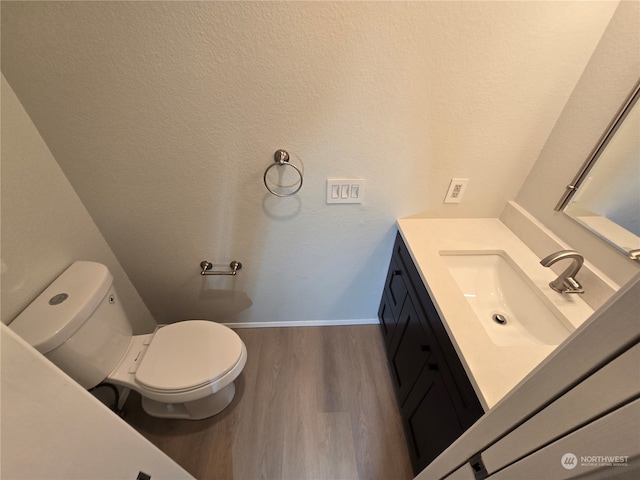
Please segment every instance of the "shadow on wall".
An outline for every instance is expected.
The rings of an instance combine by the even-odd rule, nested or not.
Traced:
[[[180,285],[177,292],[169,298],[163,300],[164,307],[158,319],[159,323],[172,323],[183,320],[194,319],[205,319],[224,323],[234,318],[241,312],[251,307],[253,303],[244,289],[238,286],[238,277],[224,276],[202,276],[194,270],[194,273]],[[190,302],[183,302],[184,292],[197,292]],[[213,269],[218,270],[228,269],[229,265],[214,264]],[[247,269],[243,267],[242,275]]]
[[[208,308],[216,311],[219,318],[225,319],[229,319],[234,317],[244,310],[248,308],[252,305],[252,301],[244,291],[237,291],[225,289],[214,289],[206,288],[203,283],[198,299],[209,306]]]
[[[203,276],[194,272],[179,288],[179,292],[187,291],[196,293],[191,302],[183,303],[182,294],[178,293],[174,298],[168,298],[164,300],[165,307],[159,323],[172,323],[184,320],[195,319],[204,319],[223,323],[231,321],[241,312],[250,308],[254,304],[244,289],[238,286],[238,277],[222,275],[218,276]],[[212,270],[221,271],[229,270],[229,265],[213,264]],[[236,275],[246,274],[244,266],[243,271]]]

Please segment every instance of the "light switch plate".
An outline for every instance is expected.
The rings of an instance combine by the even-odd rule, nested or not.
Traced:
[[[327,204],[355,204],[362,203],[364,194],[364,179],[327,179],[327,183],[326,200]]]

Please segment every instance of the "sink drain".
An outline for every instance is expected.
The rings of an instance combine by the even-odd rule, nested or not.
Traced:
[[[507,323],[507,319],[504,315],[497,313],[493,315],[492,318],[494,321],[495,322],[501,325],[506,325]]]

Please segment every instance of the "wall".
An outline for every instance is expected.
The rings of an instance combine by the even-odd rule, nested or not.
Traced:
[[[394,234],[394,219],[410,215],[463,217],[498,216],[505,202],[517,194],[616,7],[616,2],[2,2],[2,69],[61,167],[156,319],[161,322],[203,317],[228,322],[356,321],[375,318]],[[305,185],[297,196],[281,200],[266,193],[261,177],[277,148],[286,148],[305,171]],[[365,202],[360,205],[325,205],[325,181],[330,177],[365,178]],[[201,278],[198,264],[205,258],[223,267],[235,258],[245,265],[237,277]],[[461,205],[441,205],[451,177],[472,179]]]
[[[1,252],[2,256],[1,321],[8,324],[54,279],[75,260],[90,260],[106,264],[112,272],[125,308],[137,333],[153,330],[155,322],[125,273],[40,136],[6,80],[2,76],[1,93],[1,140],[2,157],[1,170],[1,207],[2,223]]]
[[[631,279],[640,269],[640,264],[631,261],[623,254],[578,224],[563,213],[554,211],[554,207],[577,172],[640,77],[640,32],[637,27],[640,16],[640,2],[635,1],[621,2],[592,56],[529,175],[515,199],[518,203],[593,264],[621,286]]]
[[[135,479],[140,471],[149,474],[154,479],[191,479],[189,474],[143,437],[4,325],[0,325],[1,352],[2,408],[3,414],[1,426],[2,446],[0,468],[3,479],[51,479]]]

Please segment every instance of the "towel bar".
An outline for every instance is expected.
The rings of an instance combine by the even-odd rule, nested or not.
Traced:
[[[200,267],[202,268],[201,275],[230,275],[235,276],[238,270],[242,269],[242,264],[239,262],[234,260],[230,264],[231,271],[211,271],[213,264],[205,260],[200,263]]]

